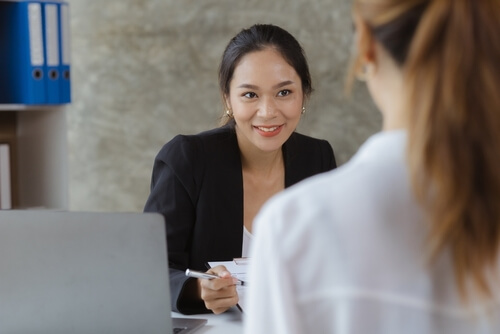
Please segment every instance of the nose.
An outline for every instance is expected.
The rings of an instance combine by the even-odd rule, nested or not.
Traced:
[[[259,104],[259,108],[257,112],[257,115],[265,119],[270,119],[275,118],[278,110],[276,103],[273,98],[267,97],[261,99],[261,103]]]

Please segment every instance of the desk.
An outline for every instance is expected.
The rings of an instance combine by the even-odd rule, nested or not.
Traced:
[[[211,314],[184,315],[176,312],[172,312],[172,317],[185,318],[202,318],[208,320],[207,324],[196,332],[195,334],[242,334],[243,330],[242,313],[235,307],[219,315]]]

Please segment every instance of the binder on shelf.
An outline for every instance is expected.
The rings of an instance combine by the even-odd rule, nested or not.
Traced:
[[[12,209],[12,192],[11,181],[10,158],[10,149],[9,144],[1,143],[0,146],[0,209]]]
[[[42,6],[40,2],[17,1],[0,1],[0,103],[9,104],[22,104],[33,105],[46,103],[44,72],[45,63],[42,20]]]
[[[67,2],[62,2],[58,5],[59,15],[59,52],[60,62],[59,60],[60,68],[60,103],[71,103],[71,56],[70,52],[71,48],[70,41],[69,6]]]
[[[42,12],[43,14],[43,30],[45,57],[46,60],[44,68],[44,76],[46,92],[46,104],[60,104],[60,78],[59,31],[59,25],[58,4],[54,3],[44,3]]]

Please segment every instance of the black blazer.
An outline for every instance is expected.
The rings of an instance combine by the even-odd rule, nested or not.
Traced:
[[[243,222],[243,183],[240,153],[234,128],[228,125],[195,135],[179,135],[163,146],[155,159],[151,182],[151,192],[144,209],[145,212],[158,212],[164,215],[166,223],[172,310],[187,314],[208,312],[202,301],[196,303],[187,302],[185,284],[192,279],[185,276],[185,271],[188,267],[196,270],[207,271],[206,261],[227,261],[242,255]],[[327,141],[316,139],[296,133],[293,133],[283,146],[283,154],[285,166],[285,187],[288,187],[310,176],[330,170],[336,167],[333,149]]]

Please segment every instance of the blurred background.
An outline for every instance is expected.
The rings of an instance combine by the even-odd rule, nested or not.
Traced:
[[[366,139],[381,128],[381,118],[362,83],[355,85],[350,98],[344,96],[344,84],[348,66],[353,34],[350,12],[350,2],[345,0],[135,0],[69,0],[71,17],[72,71],[72,86],[73,102],[66,107],[68,127],[69,163],[69,209],[99,211],[141,211],[149,194],[150,179],[154,158],[162,146],[177,134],[193,134],[216,127],[223,110],[217,83],[217,71],[221,55],[228,41],[242,29],[257,23],[271,23],[281,26],[293,34],[304,47],[309,63],[315,90],[307,106],[307,111],[296,131],[328,140],[334,149],[339,165],[345,163]]]

